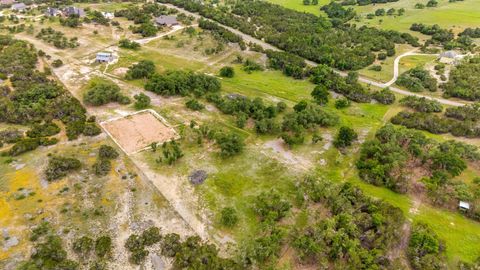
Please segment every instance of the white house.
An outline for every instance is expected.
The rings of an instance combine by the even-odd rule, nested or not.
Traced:
[[[114,60],[114,57],[112,53],[108,52],[100,52],[96,54],[96,62],[99,62],[106,63],[110,62]]]

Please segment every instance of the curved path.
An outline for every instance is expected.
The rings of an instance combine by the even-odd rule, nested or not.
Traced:
[[[415,55],[422,56],[437,56],[440,54],[430,54],[420,53],[416,53],[417,49],[415,49],[408,52],[402,54],[396,57],[394,61],[394,75],[392,79],[384,85],[389,86],[393,84],[394,84],[397,79],[399,75],[399,65],[400,61],[403,57],[410,56],[417,56]]]
[[[381,88],[385,88],[389,87],[391,91],[404,95],[411,95],[420,97],[424,97],[428,99],[435,100],[443,104],[451,106],[462,106],[469,103],[450,100],[442,98],[433,97],[400,89],[395,87],[392,87],[391,84],[385,83],[380,82],[364,77],[359,77],[359,81],[367,84],[375,86]],[[260,46],[266,50],[282,51],[282,50],[264,41],[251,36],[240,31],[234,28],[227,26],[215,21],[219,25],[230,31],[235,34],[243,38],[247,43],[249,42],[254,43]],[[166,6],[170,8],[176,9],[180,12],[184,13],[197,19],[203,18],[207,20],[214,21],[200,15],[196,13],[191,12],[184,9],[171,4],[159,3],[162,5]],[[306,63],[311,66],[317,66],[318,63],[305,59]],[[347,76],[347,73],[342,71],[337,70],[333,70],[342,76]],[[394,61],[401,61],[398,57]],[[397,78],[398,76],[398,64],[397,67]],[[400,58],[407,55],[402,55]],[[395,75],[394,77],[395,81],[396,79]]]

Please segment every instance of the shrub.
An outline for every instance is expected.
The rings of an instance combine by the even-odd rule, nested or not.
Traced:
[[[46,178],[49,181],[54,181],[66,176],[69,172],[77,170],[81,167],[81,162],[77,159],[73,158],[69,158],[57,156],[56,156],[49,158],[49,162],[45,172]]]
[[[53,67],[56,68],[63,66],[63,61],[59,59],[57,59],[53,61],[52,64]]]
[[[335,101],[335,108],[340,109],[342,109],[350,106],[350,101],[348,99],[344,98],[340,98]]]
[[[329,98],[330,94],[328,90],[325,86],[321,85],[317,85],[311,93],[311,95],[314,99],[317,104],[324,105],[328,103]]]
[[[382,104],[389,105],[394,103],[396,98],[393,92],[387,88],[386,88],[379,91],[373,93],[372,97],[378,102]]]
[[[102,258],[106,256],[111,251],[112,247],[112,241],[110,236],[102,236],[98,238],[97,238],[95,242],[95,252],[98,257]]]
[[[342,148],[350,146],[354,140],[356,140],[358,137],[357,133],[351,128],[350,127],[342,126],[339,131],[333,143],[335,147],[340,148]]]
[[[220,73],[218,74],[222,77],[231,78],[233,78],[235,74],[235,72],[233,68],[229,66],[225,66],[220,69]]]
[[[119,155],[117,151],[112,147],[108,145],[101,145],[99,149],[99,153],[98,154],[99,158],[112,159],[116,159]]]
[[[135,109],[139,110],[144,109],[150,106],[151,101],[150,97],[142,93],[135,95],[134,98],[136,100],[134,105]]]
[[[130,103],[130,99],[127,97],[122,95],[118,86],[112,82],[102,81],[97,81],[90,83],[89,87],[83,98],[85,103],[90,104],[88,105],[98,106],[106,104],[110,102],[117,102],[121,104],[126,104]]]
[[[270,190],[269,192],[263,192],[256,197],[254,203],[254,210],[259,216],[262,221],[278,221],[285,217],[291,207],[290,203],[282,198],[278,192],[274,190]]]
[[[221,218],[220,220],[222,224],[223,225],[227,227],[231,227],[235,226],[238,222],[238,217],[235,209],[230,207],[226,207],[222,209],[221,214]]]
[[[189,99],[186,103],[186,107],[192,110],[197,111],[203,110],[206,107],[197,100],[193,98],[191,99]]]
[[[128,39],[121,39],[119,42],[119,47],[129,49],[135,50],[139,48],[140,48],[140,44],[134,41],[132,41]]]
[[[155,65],[153,61],[147,60],[141,60],[141,61],[134,65],[130,66],[125,76],[126,80],[130,80],[148,78],[155,72]]]
[[[103,158],[99,158],[92,166],[94,173],[98,176],[106,176],[110,172],[112,167],[111,162],[109,159]]]
[[[220,147],[220,155],[224,157],[230,157],[235,155],[238,154],[243,151],[244,145],[243,139],[237,135],[233,133],[229,133],[231,134],[220,134],[216,140],[217,145]]]

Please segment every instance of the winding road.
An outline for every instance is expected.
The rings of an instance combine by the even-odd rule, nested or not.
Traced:
[[[410,51],[397,57],[395,60],[394,71],[394,77],[390,81],[386,83],[380,82],[364,77],[360,76],[359,81],[376,87],[383,88],[388,88],[392,91],[404,95],[408,95],[427,98],[425,99],[435,100],[445,105],[452,106],[463,106],[469,103],[467,102],[463,102],[450,100],[442,98],[428,96],[417,93],[415,93],[395,87],[391,86],[395,81],[398,77],[399,70],[398,65],[401,58],[410,55],[421,55],[414,52],[415,51]],[[251,36],[240,31],[234,28],[227,26],[216,21],[214,22],[235,34],[243,38],[247,43],[251,42],[260,46],[265,50],[283,51],[282,50],[264,41]],[[196,13],[191,12],[184,9],[171,4],[159,3],[162,5],[166,6],[166,7],[175,9],[187,15],[192,16],[197,19],[201,18],[212,21]],[[305,62],[310,66],[317,66],[318,63],[305,59]],[[342,76],[347,76],[347,73],[342,71],[336,70],[334,68],[334,71]]]

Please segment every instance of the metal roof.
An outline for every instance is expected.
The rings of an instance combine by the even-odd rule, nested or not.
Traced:
[[[162,15],[154,19],[157,24],[164,25],[169,25],[178,24],[178,22],[175,16]]]
[[[470,209],[470,204],[466,202],[462,201],[459,202],[459,207],[465,209]]]

